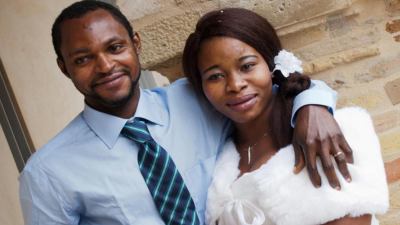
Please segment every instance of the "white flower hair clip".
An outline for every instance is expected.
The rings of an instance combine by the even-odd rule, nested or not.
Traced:
[[[303,71],[302,65],[302,61],[297,58],[294,54],[283,49],[283,50],[280,51],[278,55],[274,57],[275,68],[274,68],[272,72],[277,71],[275,70],[280,70],[284,77],[288,77],[290,73],[297,72],[302,73]]]

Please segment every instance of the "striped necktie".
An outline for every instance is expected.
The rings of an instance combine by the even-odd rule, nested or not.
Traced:
[[[171,157],[169,155],[166,150],[156,143],[149,133],[145,122],[141,119],[135,118],[133,122],[127,122],[121,133],[138,144],[139,148],[138,157],[138,162],[140,170],[162,218],[166,225],[191,224],[201,224],[196,213],[195,206],[188,189],[185,184]]]

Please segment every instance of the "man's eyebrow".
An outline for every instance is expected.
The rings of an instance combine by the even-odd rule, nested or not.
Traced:
[[[90,52],[89,51],[89,49],[87,48],[79,48],[74,50],[68,54],[70,57],[76,55],[86,53]]]
[[[90,52],[90,49],[88,48],[78,48],[69,53],[69,55],[70,57],[78,54],[82,54]],[[113,42],[121,40],[122,39],[116,36],[114,36],[110,38],[105,42],[105,46],[107,46],[111,44]]]
[[[202,74],[204,74],[209,71],[213,69],[215,69],[219,67],[218,65],[214,65],[212,66],[211,66],[206,69],[202,71]]]
[[[119,38],[121,37],[114,36],[110,38],[104,43],[107,45],[111,44],[112,42],[124,40],[124,39]]]

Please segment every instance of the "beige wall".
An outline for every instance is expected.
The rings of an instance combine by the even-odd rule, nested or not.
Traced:
[[[29,131],[32,137],[35,147],[38,148],[44,144],[81,110],[83,103],[80,95],[66,77],[58,70],[51,41],[51,26],[55,18],[64,7],[73,2],[65,0],[43,0],[39,1],[19,0],[8,1],[4,0],[0,0],[0,55],[10,82]]]
[[[0,125],[0,225],[18,225],[23,224],[23,221],[18,198],[18,178],[19,174],[15,163],[9,147],[4,134],[3,130]]]

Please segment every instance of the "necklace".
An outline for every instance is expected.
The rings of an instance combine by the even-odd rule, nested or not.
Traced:
[[[248,164],[249,166],[251,162],[251,153],[254,147],[258,144],[260,140],[268,135],[268,132],[265,132],[256,142],[251,145],[250,144],[247,148]]]

